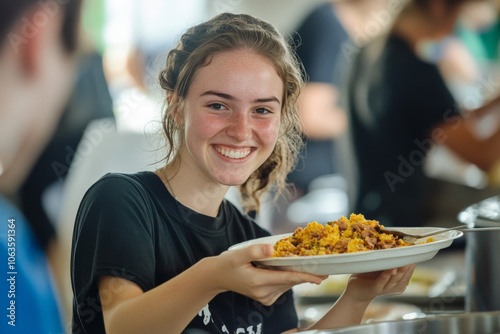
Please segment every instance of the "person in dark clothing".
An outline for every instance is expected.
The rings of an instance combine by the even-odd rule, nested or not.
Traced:
[[[313,180],[320,176],[340,172],[335,151],[334,139],[342,132],[346,125],[344,111],[337,106],[338,87],[341,82],[343,61],[341,45],[351,39],[336,14],[335,5],[331,3],[325,3],[315,8],[305,19],[298,28],[296,32],[297,55],[303,66],[306,85],[302,94],[301,114],[304,124],[304,132],[305,144],[302,158],[295,169],[289,174],[288,181],[294,184],[300,194],[304,194]]]
[[[303,136],[305,143],[296,166],[288,176],[291,191],[270,209],[271,214],[259,217],[263,223],[267,223],[275,233],[285,233],[294,230],[298,225],[303,224],[312,219],[324,222],[336,219],[342,215],[348,215],[349,205],[347,198],[348,189],[343,152],[340,141],[347,128],[347,115],[341,103],[341,89],[345,80],[346,71],[351,60],[351,56],[360,46],[377,33],[370,29],[370,34],[366,34],[366,25],[373,21],[373,13],[386,12],[387,0],[343,0],[323,3],[313,9],[300,24],[294,33],[294,43],[297,55],[303,66],[304,79],[306,83],[299,99],[299,110],[303,128]],[[332,196],[346,199],[337,201],[337,206],[322,205],[315,196],[323,197],[326,191]],[[297,206],[305,205],[312,207],[310,211],[323,211],[322,216],[292,214]],[[390,20],[383,22],[377,21],[380,32],[388,28]],[[323,192],[320,196],[316,190]]]
[[[448,89],[436,65],[425,51],[431,41],[434,46],[452,32],[460,9],[465,0],[412,0],[401,12],[389,34],[363,47],[353,61],[347,84],[347,106],[349,113],[350,134],[357,162],[358,177],[354,210],[389,226],[421,226],[429,219],[428,200],[432,195],[430,180],[424,173],[423,166],[427,154],[434,144],[444,144],[459,156],[485,170],[491,168],[500,157],[500,131],[482,140],[473,132],[474,122],[487,113],[491,107],[500,104],[500,96],[476,111],[463,110],[457,103]]]
[[[272,189],[283,190],[287,174],[293,166],[301,143],[296,103],[302,82],[296,60],[286,40],[272,25],[249,15],[224,13],[187,30],[176,47],[168,53],[165,69],[160,73],[160,84],[167,94],[167,106],[162,120],[167,145],[166,165],[155,172],[144,172],[130,175],[108,174],[91,187],[84,197],[77,214],[73,239],[71,273],[74,292],[74,332],[95,334],[107,332],[132,333],[197,332],[220,333],[279,333],[297,328],[297,317],[290,287],[305,282],[319,283],[326,277],[297,272],[270,270],[253,266],[251,262],[272,255],[272,246],[259,244],[240,249],[226,250],[233,244],[270,234],[224,199],[230,186],[239,186],[245,210],[259,210],[260,195]],[[355,276],[338,302],[313,328],[326,328],[359,323],[367,307],[377,295],[404,291],[415,266],[406,267]]]

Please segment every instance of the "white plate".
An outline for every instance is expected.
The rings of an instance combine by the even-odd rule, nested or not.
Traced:
[[[349,274],[378,271],[395,268],[426,261],[431,259],[436,255],[439,250],[450,246],[453,240],[462,236],[464,232],[453,230],[432,237],[436,240],[429,243],[423,243],[410,246],[379,250],[329,255],[304,256],[286,257],[267,258],[255,262],[256,265],[281,270],[289,270],[310,273],[320,275],[326,275]],[[282,238],[290,236],[291,233],[255,239],[234,245],[229,249],[238,249],[256,244],[269,244],[273,245]],[[413,234],[420,234],[443,229],[439,228],[415,227],[417,228],[396,228],[400,231]]]

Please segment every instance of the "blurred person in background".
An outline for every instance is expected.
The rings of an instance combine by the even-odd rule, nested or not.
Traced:
[[[47,191],[57,188],[58,193],[62,190],[62,186],[72,162],[78,145],[88,124],[93,120],[101,118],[114,118],[112,102],[105,76],[102,63],[102,50],[98,49],[96,43],[85,34],[80,42],[79,59],[77,66],[77,72],[76,81],[54,133],[51,136],[43,151],[25,179],[19,192],[19,198],[21,209],[30,224],[40,245],[45,249],[49,249],[51,244],[56,238],[56,229],[55,225],[58,211],[57,197],[49,206],[43,198]],[[86,5],[96,2],[88,0],[82,8],[82,19],[96,13],[85,12]],[[93,19],[92,23],[100,24]]]
[[[354,211],[363,213],[367,218],[380,220],[386,226],[422,226],[431,219],[437,203],[433,193],[432,182],[425,174],[423,167],[427,154],[434,144],[443,144],[461,158],[476,165],[487,172],[495,165],[500,157],[500,130],[486,136],[475,131],[477,122],[487,115],[493,116],[492,123],[498,123],[500,98],[496,97],[477,110],[466,110],[459,105],[450,92],[438,68],[434,52],[453,31],[461,9],[468,0],[413,0],[408,3],[397,18],[388,35],[370,43],[357,54],[351,66],[346,88],[349,117],[349,133],[357,163],[358,176]],[[482,87],[486,90],[492,87]]]
[[[69,254],[69,250],[62,249],[60,238],[64,238],[58,221],[64,194],[65,181],[76,154],[80,142],[87,127],[93,120],[105,118],[114,119],[113,105],[104,72],[102,61],[103,46],[98,37],[102,32],[103,19],[102,10],[103,2],[99,0],[89,0],[82,3],[82,26],[79,43],[79,58],[77,64],[76,80],[69,98],[59,119],[55,130],[22,184],[17,195],[19,205],[39,244],[47,254],[60,290],[65,312],[69,316],[71,312],[68,266],[63,266],[64,250]]]
[[[499,60],[498,53],[500,38],[499,11],[499,1],[486,0],[484,1],[470,1],[464,4],[453,32],[440,43],[432,47],[432,56],[437,64],[440,71],[454,96],[458,101],[479,84],[481,77],[495,70]]]
[[[20,207],[38,243],[46,253],[60,291],[65,313],[69,317],[71,309],[71,302],[70,285],[68,272],[69,266],[64,265],[64,259],[69,250],[63,248],[64,236],[62,223],[59,219],[65,197],[66,181],[70,168],[74,168],[73,161],[77,161],[78,147],[88,126],[92,121],[103,118],[114,119],[112,102],[102,68],[102,59],[100,55],[91,50],[81,50],[77,71],[75,86],[65,107],[55,131],[20,188],[16,197]]]
[[[6,278],[0,284],[0,288],[4,292],[0,298],[1,309],[5,312],[0,323],[0,333],[63,333],[63,322],[57,293],[45,252],[35,237],[31,227],[13,203],[17,191],[26,178],[56,127],[73,85],[76,60],[77,40],[79,22],[80,0],[64,1],[64,5],[57,1],[16,0],[0,2],[0,229],[0,253]]]
[[[500,0],[490,0],[488,1],[477,1],[467,4],[459,21],[455,30],[455,34],[464,45],[480,68],[486,70],[490,69],[489,65],[494,64],[498,64],[500,60]]]
[[[333,139],[339,136],[346,127],[346,117],[345,112],[338,103],[339,97],[338,90],[345,78],[344,70],[350,60],[349,43],[359,48],[370,40],[388,29],[392,21],[390,15],[386,14],[385,22],[378,19],[377,13],[385,11],[389,0],[342,0],[329,2],[319,6],[310,13],[301,24],[297,30],[297,44],[296,52],[304,67],[306,85],[301,95],[300,111],[304,129],[304,134],[309,138],[311,143],[317,140]],[[339,171],[339,167],[334,164],[321,171],[314,174],[318,175]],[[376,23],[376,29],[366,27],[369,22]],[[323,151],[331,154],[332,150]],[[333,141],[328,140],[330,147]],[[308,166],[313,169],[318,167]]]
[[[389,0],[341,0],[327,2],[315,7],[299,25],[294,35],[294,42],[297,46],[296,53],[302,64],[306,83],[299,100],[299,109],[302,122],[305,145],[296,168],[290,173],[287,179],[294,187],[290,198],[282,199],[278,208],[274,210],[270,223],[275,233],[284,233],[294,229],[298,222],[291,222],[286,210],[290,203],[315,190],[311,188],[314,180],[323,179],[321,187],[332,187],[345,193],[347,187],[342,176],[343,171],[336,139],[344,133],[347,126],[347,114],[339,103],[341,87],[345,78],[345,70],[349,65],[353,52],[366,43],[388,29],[394,17],[388,10]],[[348,212],[334,210],[329,206],[331,210],[328,214],[331,220],[337,215],[348,214]],[[314,202],[306,205],[320,205],[314,196],[310,198]]]
[[[102,59],[100,55],[92,51],[83,51],[78,66],[78,71],[75,86],[65,107],[55,131],[22,185],[19,192],[19,201],[24,215],[30,223],[40,245],[48,251],[57,238],[56,224],[59,211],[59,201],[63,195],[62,190],[64,182],[70,168],[78,146],[88,125],[94,120],[102,118],[114,118],[112,102],[102,67]]]

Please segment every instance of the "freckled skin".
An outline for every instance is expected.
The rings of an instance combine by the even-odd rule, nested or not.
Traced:
[[[197,175],[206,180],[229,186],[242,184],[270,155],[276,143],[280,125],[282,100],[284,88],[283,83],[274,66],[268,59],[249,50],[236,50],[215,55],[207,66],[201,67],[195,75],[188,92],[183,117],[186,146],[182,147],[180,152],[182,164],[189,169],[192,176]],[[237,152],[238,158],[228,157],[230,151]]]

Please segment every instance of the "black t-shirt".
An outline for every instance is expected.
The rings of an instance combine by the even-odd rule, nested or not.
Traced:
[[[142,172],[134,174],[107,174],[88,190],[78,210],[73,239],[71,274],[75,297],[73,308],[73,333],[105,333],[96,279],[100,276],[115,276],[135,282],[144,292],[150,290],[176,276],[204,257],[218,255],[232,245],[247,240],[270,235],[246,216],[242,215],[235,206],[224,200],[216,218],[205,216],[176,203],[159,178],[153,172]],[[291,290],[280,297],[274,305],[267,307],[247,297],[232,292],[220,293],[192,320],[185,333],[277,333],[296,327],[298,322]],[[203,194],[200,194],[200,201],[204,200]]]
[[[401,226],[418,226],[423,224],[425,219],[425,199],[429,194],[429,180],[425,175],[423,169],[424,159],[433,143],[440,143],[445,139],[438,126],[441,122],[454,123],[460,121],[456,103],[435,65],[422,61],[402,38],[392,34],[370,43],[360,51],[353,61],[348,81],[348,102],[350,131],[357,160],[359,178],[355,211],[364,214],[368,218],[380,220],[384,225]]]
[[[296,50],[297,55],[303,65],[306,76],[306,82],[332,84],[336,86],[340,85],[343,77],[342,70],[345,66],[346,61],[341,48],[342,44],[349,42],[349,36],[338,19],[331,3],[325,3],[315,8],[304,20],[296,31],[299,40]],[[333,140],[326,140],[306,139],[303,157],[295,169],[289,176],[288,180],[293,183],[299,188],[305,191],[312,180],[320,176],[339,172],[339,167],[335,157],[336,149]]]

